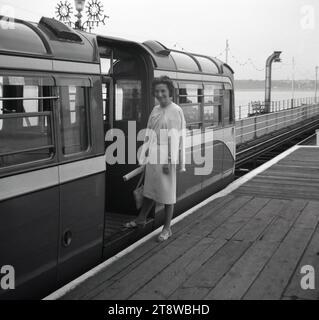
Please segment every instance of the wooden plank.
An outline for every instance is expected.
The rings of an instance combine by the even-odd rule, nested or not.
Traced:
[[[251,246],[218,283],[215,288],[206,295],[205,299],[214,300],[237,300],[242,298],[250,286],[256,278],[264,266],[277,248],[279,244],[274,242],[258,241]]]
[[[299,225],[295,224],[291,229],[287,236],[282,243],[269,262],[265,267],[259,276],[250,288],[244,298],[247,299],[280,299],[281,296],[285,288],[297,265],[298,261],[302,255],[314,231],[314,229],[307,227],[313,219],[310,216],[310,212],[313,212],[313,206],[307,206],[303,211],[297,221],[301,222]]]
[[[259,238],[259,240],[270,242],[281,242],[294,224],[296,220],[304,209],[308,203],[306,200],[301,200],[297,199],[291,201],[280,211],[278,216],[274,222],[265,230]]]
[[[154,277],[174,261],[200,241],[201,236],[196,237],[185,234],[172,243],[148,259],[141,265],[138,266],[120,279],[113,285],[105,287],[100,287],[100,292],[93,298],[99,300],[107,300],[128,299],[135,293],[148,283]]]
[[[279,189],[278,191],[284,192],[288,192],[287,193],[296,191],[301,192],[307,192],[318,193],[318,185],[315,184],[311,186],[305,185],[306,184],[300,185],[295,182],[295,183],[288,184],[290,183],[280,183],[279,186],[275,183],[270,183],[265,181],[264,183],[255,183],[251,182],[245,186],[246,189],[250,188],[260,192],[261,193],[264,191],[269,191]]]
[[[260,185],[259,184],[263,185],[263,184],[280,187],[281,189],[281,184],[286,185],[302,187],[318,187],[319,179],[319,178],[315,180],[311,180],[307,178],[299,178],[295,177],[295,176],[290,178],[284,177],[276,177],[270,176],[269,179],[262,178],[260,179],[256,179],[250,183],[246,185],[252,186],[256,184]]]
[[[305,208],[299,218],[295,221],[295,226],[301,228],[305,228],[314,229],[318,223],[319,217],[319,201],[310,201]]]
[[[218,228],[209,234],[210,237],[224,239],[231,239],[235,233],[243,227],[248,221],[265,207],[270,201],[270,199],[264,198],[254,198],[239,210],[236,214],[232,216],[228,219]]]
[[[261,194],[265,197],[276,199],[291,199],[293,193],[295,199],[296,198],[310,200],[314,200],[318,201],[319,199],[319,192],[315,191],[310,192],[309,190],[300,192],[296,189],[288,190],[284,190],[273,188],[268,188],[258,189],[255,187],[240,187],[242,188],[235,190],[234,194],[238,195],[242,195],[261,196]]]
[[[210,289],[201,287],[200,288],[196,287],[192,288],[180,288],[173,293],[169,298],[168,300],[203,300],[203,299],[208,293]]]
[[[290,176],[294,173],[295,173],[299,176],[306,175],[306,176],[312,173],[316,178],[318,175],[318,168],[310,165],[300,167],[298,166],[289,166],[289,167],[281,165],[276,165],[278,166],[274,166],[267,170],[263,172],[258,176],[263,177],[267,177],[270,175],[280,176],[284,174],[288,176]]]
[[[226,243],[226,241],[217,239],[217,240],[210,238],[203,238],[201,241],[157,275],[148,283],[129,299],[137,300],[142,299],[148,300],[151,299],[166,299],[191,275],[195,272]]]
[[[218,282],[228,271],[233,265],[242,255],[252,243],[245,242],[233,241],[231,240],[216,254],[211,258],[193,275],[182,285],[182,288],[192,288],[196,287],[213,288]]]
[[[239,232],[234,235],[234,240],[244,241],[242,240],[251,241],[255,241],[262,233],[267,227],[270,223],[274,221],[276,217],[285,205],[289,202],[284,200],[273,199],[261,210],[259,211],[257,215],[250,220],[246,225],[241,228]]]
[[[96,293],[92,298],[99,300],[118,300],[127,299],[147,283],[157,274],[178,258],[181,255],[195,245],[201,239],[200,235],[196,237],[192,235],[191,237],[185,234],[169,245],[150,257],[142,263],[118,280],[113,284],[109,286],[104,286],[102,285],[95,289]]]

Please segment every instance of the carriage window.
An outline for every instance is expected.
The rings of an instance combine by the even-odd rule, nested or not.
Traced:
[[[204,87],[204,111],[203,109],[204,117],[204,121],[206,125],[213,126],[221,126],[222,124],[222,110],[223,92],[223,88],[222,84],[206,84]]]
[[[222,109],[221,105],[205,105],[204,108],[204,122],[210,126],[218,126],[222,124]]]
[[[116,95],[115,98],[116,101],[115,106],[115,121],[130,120],[135,120],[140,121],[142,115],[141,92],[141,80],[117,80],[115,88]]]
[[[111,59],[103,58],[100,59],[101,67],[101,73],[104,74],[110,74],[111,68]]]
[[[224,123],[225,125],[234,123],[233,122],[233,116],[232,97],[232,91],[230,90],[225,90],[224,93],[224,100],[223,98],[224,104],[223,103],[224,113]]]
[[[201,127],[201,104],[203,100],[203,89],[202,84],[180,83],[179,86],[179,103],[183,110],[187,125],[188,129],[197,129]]]
[[[0,168],[9,166],[51,158],[54,151],[54,145],[52,129],[52,114],[51,112],[53,100],[58,99],[53,94],[53,79],[37,77],[38,78],[4,76],[0,76]]]
[[[63,153],[66,155],[74,154],[86,151],[89,146],[88,117],[88,92],[89,88],[78,86],[60,86],[61,112],[61,125],[62,145]]]
[[[221,84],[211,84],[209,85],[205,85],[204,92],[204,102],[206,103],[217,104],[222,104],[223,88]]]

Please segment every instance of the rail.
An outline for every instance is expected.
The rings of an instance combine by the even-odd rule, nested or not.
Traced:
[[[280,111],[250,117],[236,121],[236,141],[237,145],[240,145],[276,131],[295,124],[312,118],[319,115],[319,102],[318,104],[304,105]]]
[[[291,109],[306,105],[316,104],[319,103],[319,97],[315,98],[316,97],[307,97],[303,98],[288,99],[276,101],[272,101],[270,109],[270,113],[282,111]],[[260,101],[253,101],[246,105],[242,105],[236,106],[236,120],[241,120],[250,117],[258,115],[264,114],[265,106],[264,102]]]

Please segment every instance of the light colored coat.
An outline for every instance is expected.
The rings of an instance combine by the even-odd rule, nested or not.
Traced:
[[[151,199],[161,204],[176,204],[176,170],[177,164],[180,164],[181,170],[185,170],[185,142],[186,138],[185,119],[182,109],[174,103],[172,103],[163,109],[161,106],[155,106],[149,118],[144,146],[142,153],[141,162],[146,164],[144,188],[144,196]],[[163,164],[169,164],[169,175],[163,172]]]

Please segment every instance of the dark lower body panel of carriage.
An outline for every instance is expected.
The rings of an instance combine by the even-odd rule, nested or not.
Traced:
[[[94,266],[101,261],[103,244],[104,218],[105,172],[83,178],[6,200],[0,202],[0,267],[10,265],[15,269],[15,290],[0,290],[0,300],[15,299],[40,299],[65,284]]]

